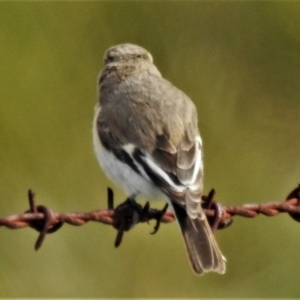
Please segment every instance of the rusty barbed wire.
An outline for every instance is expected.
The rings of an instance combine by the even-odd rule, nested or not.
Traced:
[[[120,245],[124,232],[129,231],[132,227],[138,223],[147,222],[151,220],[156,220],[156,224],[152,233],[155,234],[159,229],[161,223],[171,223],[175,218],[172,212],[167,211],[167,204],[162,210],[150,208],[149,202],[143,207],[130,198],[115,208],[114,207],[114,195],[112,189],[108,188],[108,208],[95,210],[87,213],[80,212],[58,213],[45,206],[36,204],[35,195],[32,190],[28,190],[29,209],[24,213],[11,215],[6,217],[0,217],[0,227],[6,227],[10,229],[18,229],[31,227],[40,233],[35,245],[36,251],[41,247],[46,235],[58,231],[65,223],[75,226],[81,226],[91,221],[98,222],[104,224],[111,225],[118,231],[115,243],[116,248]],[[286,201],[280,202],[270,202],[262,204],[246,204],[238,206],[226,206],[219,203],[214,199],[215,191],[213,190],[206,196],[202,197],[203,202],[202,206],[210,224],[213,230],[227,228],[232,224],[234,215],[249,218],[253,218],[261,214],[268,216],[275,216],[281,213],[288,213],[295,221],[300,222],[300,185],[287,195]]]

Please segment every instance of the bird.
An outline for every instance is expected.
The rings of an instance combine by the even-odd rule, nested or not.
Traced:
[[[98,99],[95,109],[93,125],[93,143],[96,156],[102,169],[108,178],[124,191],[129,198],[134,200],[137,196],[142,195],[150,200],[159,198],[166,201],[173,211],[180,228],[192,268],[196,274],[203,274],[209,271],[225,274],[225,259],[216,241],[201,205],[201,197],[203,189],[203,151],[202,142],[198,128],[198,119],[195,105],[188,96],[163,77],[153,62],[153,57],[147,50],[140,46],[128,43],[111,46],[104,54],[104,66],[98,77]]]

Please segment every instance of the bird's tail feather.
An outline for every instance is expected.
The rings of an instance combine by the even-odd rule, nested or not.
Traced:
[[[211,229],[206,218],[201,216],[201,213],[198,218],[193,219],[189,217],[184,208],[175,203],[172,203],[173,208],[183,236],[190,261],[192,266],[194,270],[197,274],[202,274],[205,272],[213,271],[221,274],[225,273],[225,259],[222,254],[215,239]]]

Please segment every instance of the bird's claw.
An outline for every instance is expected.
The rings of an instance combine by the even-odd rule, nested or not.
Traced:
[[[153,232],[151,232],[152,235],[156,234],[158,231],[160,227],[161,221],[167,210],[168,206],[168,204],[166,204],[163,209],[157,211],[155,218],[156,220],[156,224],[154,228]]]

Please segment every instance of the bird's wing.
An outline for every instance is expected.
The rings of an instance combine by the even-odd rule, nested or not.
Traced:
[[[184,140],[177,148],[165,137],[165,145],[168,146],[164,148],[157,146],[152,153],[146,153],[140,150],[136,150],[133,154],[134,160],[138,162],[144,168],[145,172],[152,181],[163,190],[163,192],[179,205],[185,207],[189,216],[192,218],[196,218],[199,214],[199,208],[201,197],[203,182],[203,171],[202,152],[201,139],[199,135],[194,138],[194,142],[188,143]],[[157,140],[158,141],[162,139],[161,135]]]

